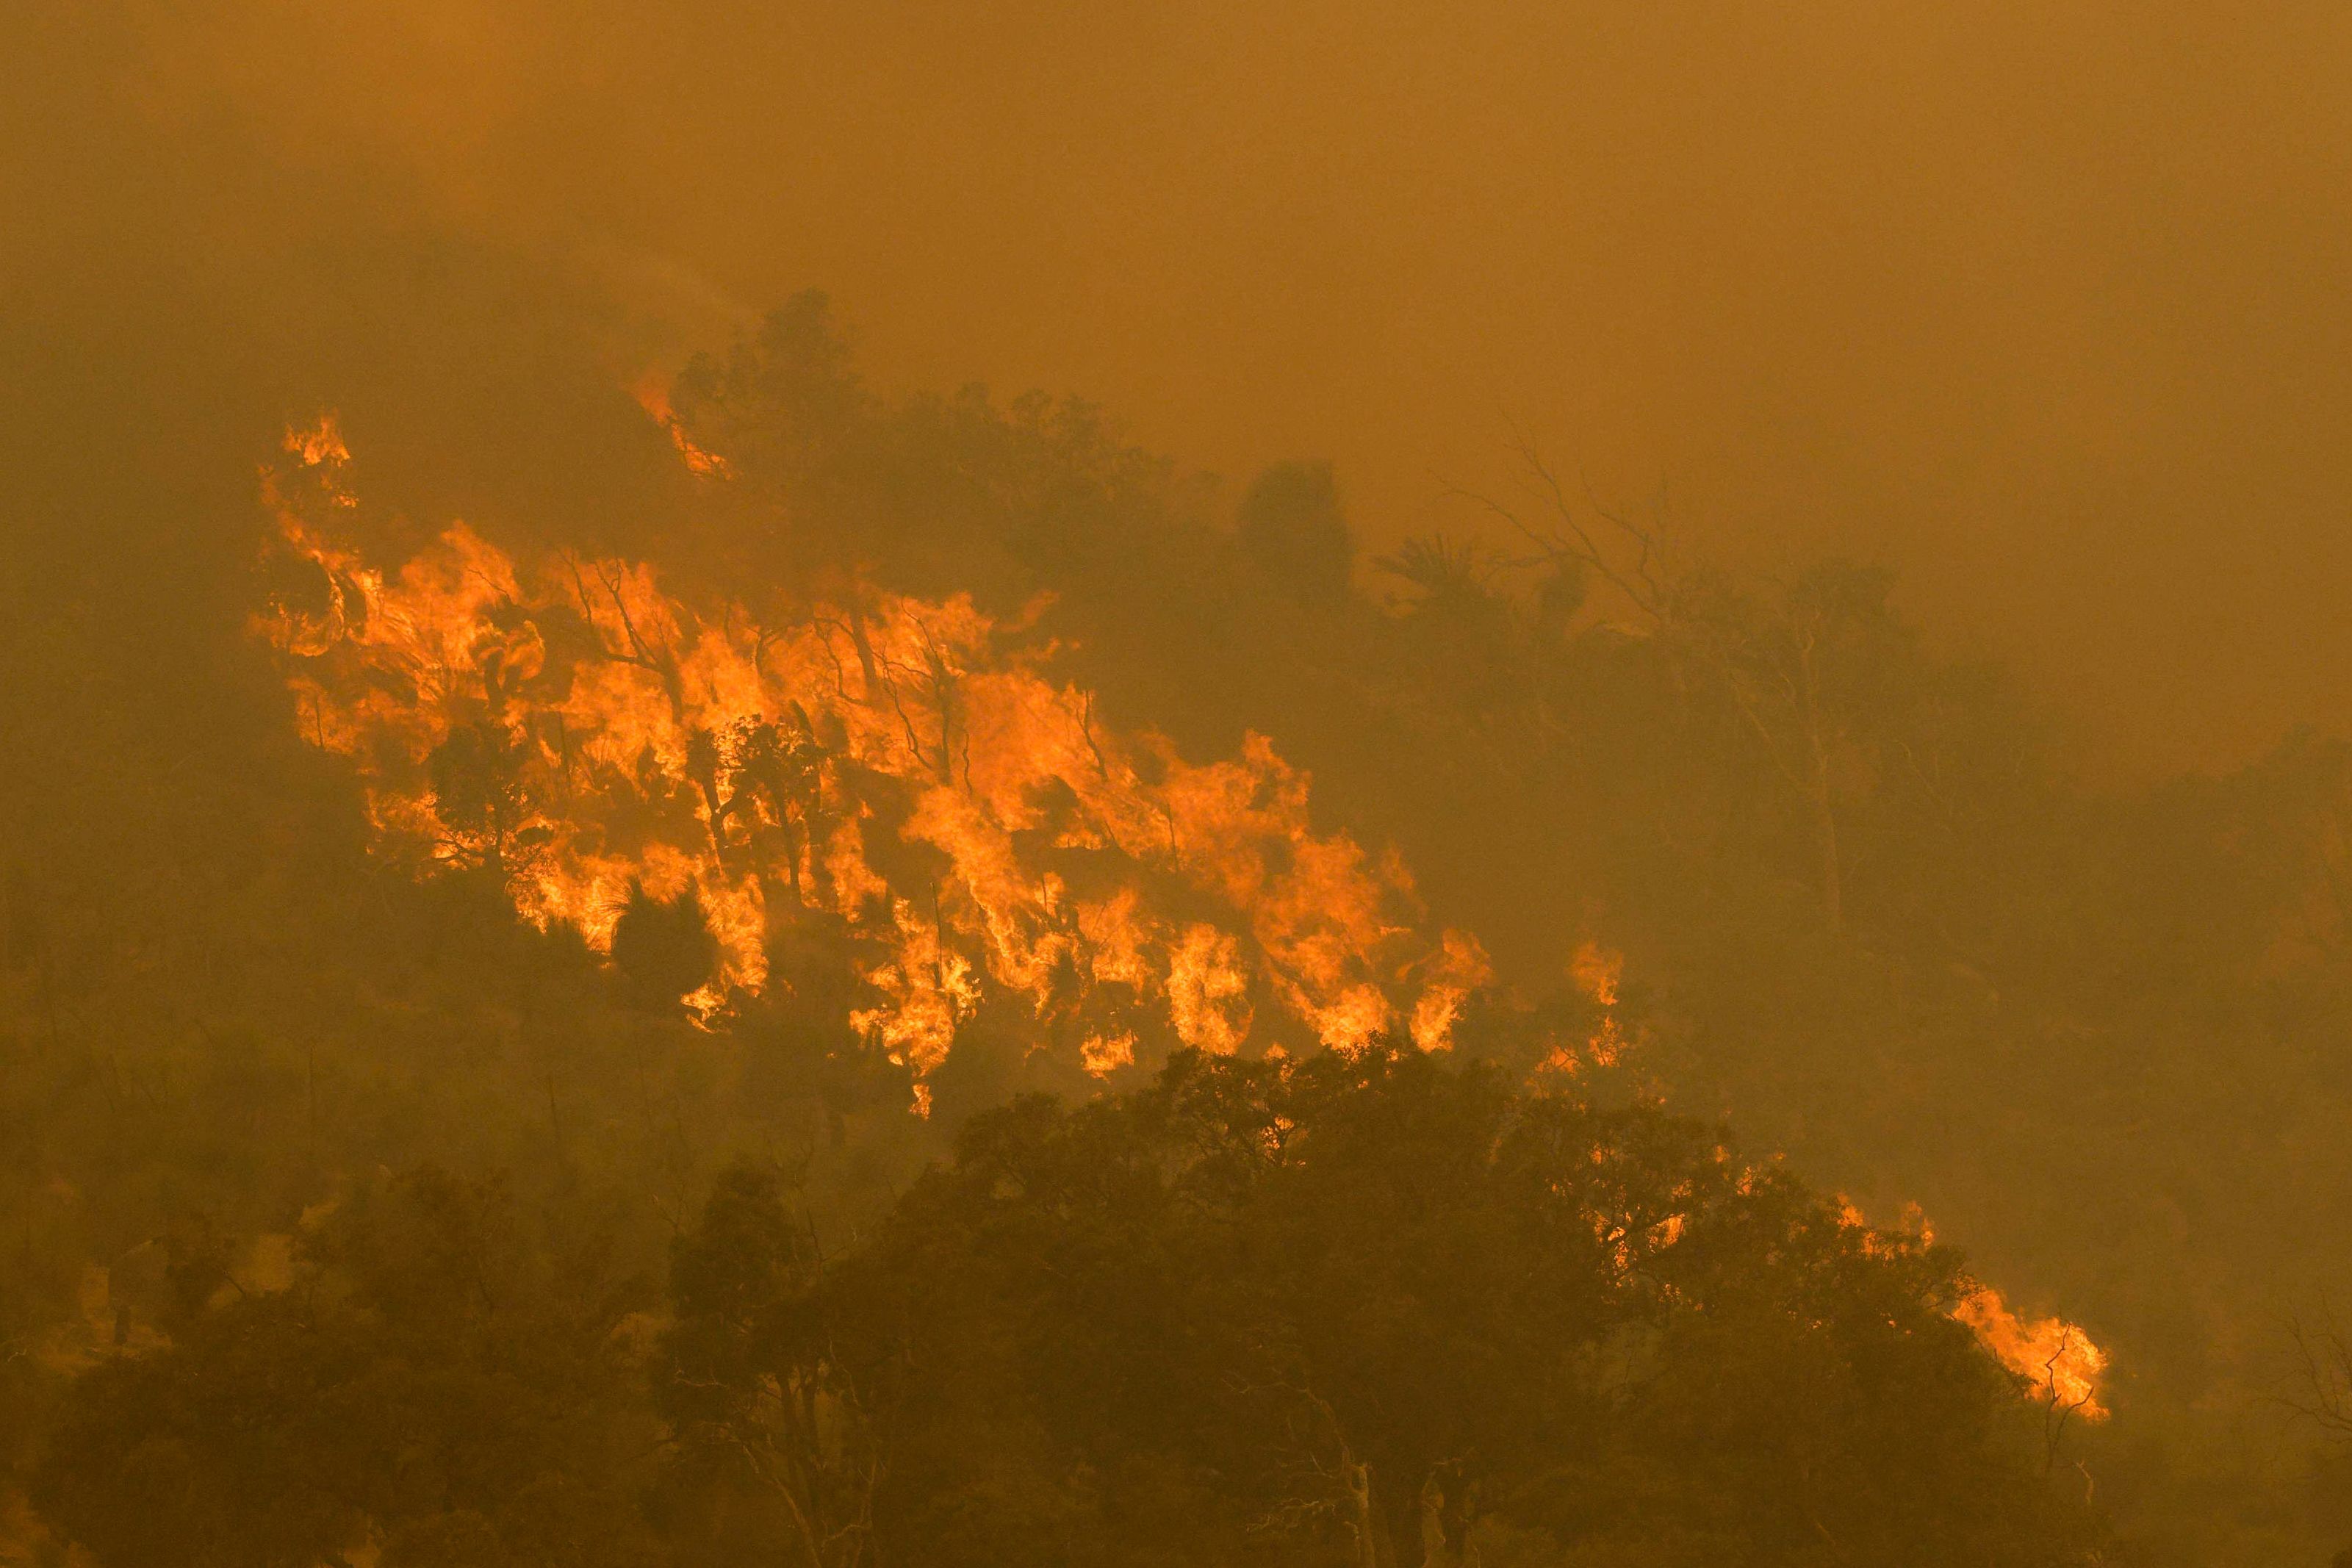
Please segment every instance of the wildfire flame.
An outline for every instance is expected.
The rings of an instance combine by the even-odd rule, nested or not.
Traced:
[[[1091,696],[1045,674],[1046,657],[960,596],[938,604],[864,590],[772,626],[736,602],[691,602],[667,593],[647,563],[559,554],[525,567],[460,522],[390,568],[353,542],[350,451],[331,420],[288,436],[289,467],[265,476],[286,551],[317,570],[259,622],[283,657],[309,739],[354,762],[382,851],[497,874],[520,913],[543,928],[565,921],[605,951],[631,893],[698,900],[719,949],[717,974],[687,1001],[706,1017],[771,985],[774,956],[797,942],[831,942],[862,984],[851,1023],[920,1080],[992,998],[1013,998],[1049,1043],[1099,1077],[1184,1045],[1223,1053],[1289,1044],[1352,1047],[1400,1026],[1425,1049],[1444,1048],[1464,1000],[1492,975],[1480,944],[1458,931],[1424,936],[1410,876],[1400,862],[1309,826],[1308,778],[1255,734],[1234,759],[1195,765],[1157,735],[1117,736],[1097,722]]]
[[[1568,964],[1569,976],[1578,994],[1589,1003],[1597,1017],[1592,1029],[1581,1042],[1563,1040],[1554,1045],[1538,1072],[1573,1079],[1590,1068],[1613,1068],[1624,1054],[1629,1042],[1619,1016],[1620,988],[1623,968],[1623,954],[1589,939],[1580,943]]]
[[[2078,1413],[2088,1421],[2105,1420],[2109,1413],[2098,1399],[2098,1380],[2108,1365],[2108,1356],[2079,1326],[2056,1316],[2034,1321],[2019,1318],[1996,1289],[1980,1285],[1959,1302],[1953,1311],[2011,1371],[2027,1381],[2034,1396],[2062,1412]]]
[[[656,373],[650,373],[633,384],[632,395],[649,417],[667,434],[688,468],[695,474],[708,478],[727,478],[732,470],[725,459],[698,447],[689,437],[683,424],[675,414],[670,402],[668,384]]]
[[[1953,1308],[1951,1317],[1973,1330],[1979,1340],[2010,1371],[2025,1381],[2032,1396],[2058,1415],[2080,1414],[2087,1421],[2104,1421],[2110,1412],[2097,1399],[2100,1377],[2109,1364],[2108,1356],[2080,1326],[2057,1316],[2030,1321],[2017,1316],[1997,1288],[1973,1281],[1969,1289]],[[1934,1243],[1933,1228],[1916,1205],[1906,1205],[1899,1232],[1873,1232],[1861,1210],[1842,1193],[1838,1197],[1840,1225],[1870,1232],[1862,1240],[1865,1253],[1902,1246],[1906,1237],[1924,1246]]]
[[[282,653],[310,739],[356,764],[381,848],[497,872],[520,912],[543,928],[564,921],[606,951],[631,891],[698,900],[720,950],[717,974],[686,1001],[704,1018],[767,986],[780,942],[832,938],[866,988],[851,1025],[913,1074],[912,1109],[928,1113],[928,1075],[991,997],[1011,997],[1086,1072],[1105,1078],[1181,1044],[1214,1052],[1356,1046],[1401,1026],[1422,1049],[1446,1048],[1465,1000],[1493,979],[1486,952],[1466,932],[1423,933],[1408,870],[1308,825],[1308,778],[1255,734],[1235,758],[1193,765],[1157,735],[1116,736],[1096,723],[1092,696],[1045,676],[1047,648],[1024,647],[962,595],[939,604],[877,593],[768,626],[738,603],[691,604],[665,593],[646,563],[558,555],[527,571],[460,522],[388,571],[331,526],[356,516],[349,448],[331,417],[286,437],[292,469],[264,475],[286,549],[318,570],[311,592],[285,594],[257,625]],[[1976,1286],[1953,1314],[2055,1409],[2100,1421],[2105,1352],[2064,1319],[2021,1320],[1993,1288]],[[1618,1015],[1622,955],[1586,941],[1568,968],[1599,1020],[1580,1051],[1555,1049],[1549,1069],[1612,1065],[1628,1045]],[[688,442],[655,384],[638,395],[697,473],[723,478],[726,464]],[[1654,1250],[1680,1238],[1678,1215],[1641,1238]],[[1867,1228],[1860,1211],[1841,1199],[1841,1224]],[[1931,1240],[1916,1212],[1905,1229]]]

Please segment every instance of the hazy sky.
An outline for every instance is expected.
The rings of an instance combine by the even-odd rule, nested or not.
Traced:
[[[1373,538],[1468,521],[1440,500],[1445,483],[1505,484],[1514,422],[1603,499],[1639,509],[1666,482],[1673,531],[1698,552],[1769,565],[1828,543],[1898,566],[1911,604],[1944,642],[2011,656],[2126,765],[2238,760],[2295,721],[2352,721],[2352,10],[2333,0],[2240,5],[1957,4],[1297,0],[739,5],[362,0],[362,4],[141,5],[26,18],[17,110],[0,110],[7,196],[41,220],[0,245],[13,310],[62,278],[103,299],[125,226],[215,284],[298,275],[329,299],[355,233],[443,233],[543,258],[619,301],[648,351],[723,339],[734,320],[811,284],[831,290],[886,383],[1075,390],[1111,406],[1140,441],[1230,475],[1285,455],[1329,456]],[[397,314],[397,289],[345,308]]]

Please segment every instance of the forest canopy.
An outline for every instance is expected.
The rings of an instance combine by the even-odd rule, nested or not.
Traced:
[[[2279,1312],[2318,1297],[2341,1257],[2350,750],[2305,732],[2241,772],[2116,792],[2067,775],[2044,716],[2001,670],[1931,650],[1880,570],[1827,560],[1759,579],[1685,558],[1658,521],[1574,497],[1530,450],[1525,492],[1482,499],[1491,527],[1361,552],[1342,474],[1305,459],[1224,487],[1137,449],[1085,405],[877,388],[812,295],[640,396],[594,365],[548,372],[577,426],[547,437],[542,478],[454,458],[329,387],[274,429],[223,422],[217,452],[68,461],[94,405],[70,382],[9,431],[0,1014],[0,1549],[141,1563],[1008,1562],[1670,1563],[2317,1561],[2351,1533],[2341,1454],[2315,1443]],[[2110,1360],[2095,1396],[2057,1370],[2093,1339]],[[593,509],[557,503],[596,464],[623,472]],[[2003,1333],[2072,1333],[2038,1363]],[[429,603],[463,644],[412,637]]]
[[[1073,1108],[1041,1096],[982,1114],[860,1246],[829,1258],[786,1173],[753,1162],[728,1166],[669,1247],[666,1282],[622,1268],[609,1213],[579,1191],[525,1205],[503,1186],[424,1167],[356,1186],[299,1234],[287,1276],[247,1290],[202,1235],[169,1244],[169,1343],[107,1358],[74,1384],[30,1486],[35,1507],[108,1564],[315,1563],[372,1542],[387,1564],[545,1563],[1335,1563],[1578,1561],[2021,1563],[2080,1561],[2094,1533],[2078,1489],[2052,1479],[2042,1413],[1949,1310],[1964,1288],[1949,1250],[1860,1226],[1781,1172],[1739,1163],[1704,1124],[1517,1092],[1496,1069],[1386,1047],[1288,1061],[1180,1057],[1150,1089]]]

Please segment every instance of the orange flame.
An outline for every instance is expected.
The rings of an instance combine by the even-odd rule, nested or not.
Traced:
[[[1599,1016],[1591,1034],[1580,1043],[1564,1041],[1555,1044],[1537,1072],[1574,1079],[1589,1066],[1605,1068],[1616,1066],[1629,1044],[1618,1015],[1619,994],[1624,962],[1622,953],[1588,939],[1578,945],[1568,966],[1570,982]]]
[[[2026,1381],[2032,1396],[2060,1414],[2077,1414],[2093,1422],[2105,1419],[2109,1413],[2097,1398],[2099,1379],[2109,1364],[2108,1356],[2081,1327],[2057,1316],[2032,1321],[2019,1318],[1994,1287],[1975,1282],[1950,1314],[1973,1331],[1980,1342],[2013,1373]],[[1861,1210],[1843,1194],[1836,1195],[1839,1226],[1865,1232],[1861,1244],[1865,1254],[1887,1255],[1907,1245],[1932,1246],[1934,1229],[1916,1205],[1906,1205],[1898,1231],[1873,1231]]]
[[[732,470],[725,459],[697,446],[688,437],[682,421],[676,416],[670,401],[668,383],[656,372],[648,372],[631,387],[632,395],[647,416],[667,434],[688,468],[699,477],[726,478]]]
[[[2035,1397],[2063,1412],[2077,1412],[2089,1421],[2105,1420],[2109,1413],[2098,1399],[2100,1376],[2109,1365],[2107,1354],[2077,1325],[2056,1316],[2030,1321],[2015,1314],[1997,1289],[1981,1284],[1960,1301],[1952,1314],[1976,1332],[1979,1340],[2013,1373],[2026,1380]]]
[[[287,442],[299,468],[268,477],[285,545],[318,569],[322,587],[282,598],[259,626],[282,652],[309,738],[355,762],[381,850],[499,875],[520,912],[542,927],[567,922],[604,950],[634,884],[656,898],[696,897],[719,944],[719,973],[688,1001],[705,1016],[767,986],[776,942],[819,929],[844,936],[864,988],[851,1023],[920,1079],[991,996],[1018,998],[1058,1050],[1101,1076],[1181,1044],[1223,1053],[1278,1044],[1349,1047],[1403,1026],[1423,1048],[1443,1048],[1465,997],[1491,977],[1484,950],[1465,933],[1422,935],[1411,877],[1400,863],[1308,826],[1308,778],[1255,734],[1234,759],[1193,765],[1159,737],[1105,733],[1087,694],[1046,678],[1044,658],[961,596],[938,603],[873,593],[764,626],[739,603],[691,603],[667,593],[646,563],[558,555],[527,569],[459,522],[389,570],[321,521],[350,506],[348,450],[330,421]]]

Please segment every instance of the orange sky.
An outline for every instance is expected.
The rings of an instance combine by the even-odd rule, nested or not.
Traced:
[[[281,4],[128,5],[45,40],[121,126],[67,175],[41,170],[59,127],[20,101],[0,171],[54,214],[0,280],[77,272],[103,288],[106,227],[76,203],[170,208],[178,250],[289,255],[367,223],[451,232],[582,267],[673,353],[807,285],[830,289],[886,382],[1076,391],[1110,405],[1140,441],[1230,475],[1286,455],[1333,458],[1367,535],[1468,524],[1444,486],[1505,484],[1514,423],[1609,502],[1641,509],[1666,484],[1672,530],[1694,552],[1767,567],[1828,545],[1896,565],[1909,603],[1948,646],[1997,650],[2089,721],[2102,766],[2236,761],[2296,721],[2352,720],[2352,349],[2351,10],[2311,0],[2228,7],[1983,0],[1959,5],[1298,1],[736,6],[373,0],[333,7]]]

